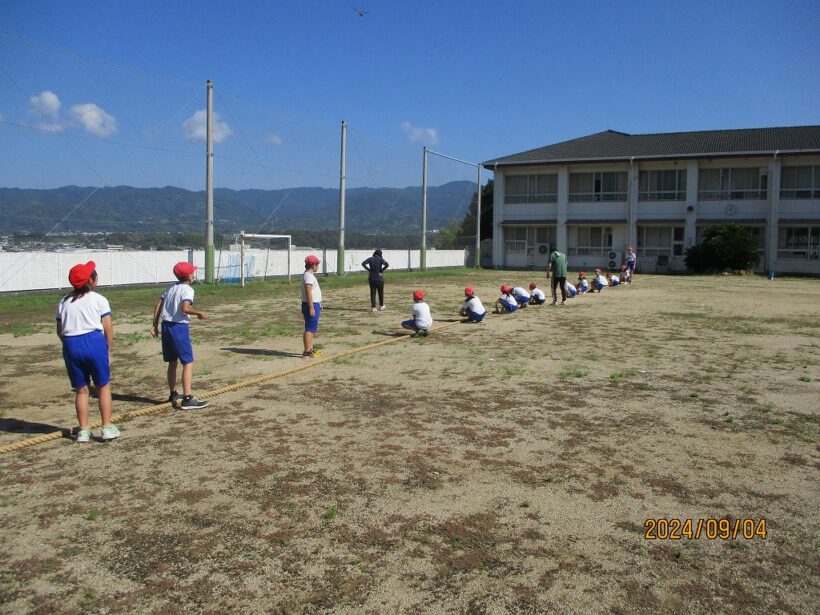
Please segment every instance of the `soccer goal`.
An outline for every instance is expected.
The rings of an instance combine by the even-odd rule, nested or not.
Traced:
[[[242,231],[237,236],[237,240],[239,252],[237,262],[236,273],[241,286],[244,287],[247,280],[286,275],[290,284],[291,272],[292,235],[263,234],[246,233]]]

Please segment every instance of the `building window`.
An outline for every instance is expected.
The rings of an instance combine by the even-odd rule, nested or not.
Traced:
[[[698,196],[699,200],[755,199],[760,200],[767,198],[768,168],[747,168],[700,169],[699,174],[699,187]]]
[[[686,170],[676,170],[643,171],[639,172],[639,201],[680,200],[686,200]]]
[[[627,172],[596,172],[594,173],[570,173],[569,183],[570,185],[569,202],[614,201],[627,201],[626,187],[627,183]]]
[[[682,256],[684,251],[684,226],[638,226],[638,249],[637,253],[639,257],[663,257]]]
[[[504,232],[505,248],[506,254],[522,254],[526,253],[527,235],[527,227],[505,227]]]
[[[612,229],[608,226],[578,226],[576,229],[576,246],[568,251],[570,255],[607,256],[612,249]]]
[[[780,197],[786,199],[797,199],[820,198],[820,166],[796,166],[794,167],[782,167],[781,172],[781,176]]]
[[[534,174],[532,175],[508,175],[505,179],[505,204],[529,203],[540,203],[557,202],[557,174]]]
[[[504,231],[505,235],[505,248],[508,253],[525,253],[531,256],[542,253],[540,249],[541,246],[546,246],[545,250],[553,248],[556,244],[556,230],[555,226],[506,226]]]
[[[820,259],[820,226],[810,226],[788,227],[780,226],[778,230],[779,234],[778,241],[778,258],[797,259],[811,259],[816,260]]]

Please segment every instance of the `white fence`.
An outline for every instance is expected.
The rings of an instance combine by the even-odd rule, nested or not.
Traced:
[[[55,252],[0,252],[0,292],[55,289],[68,288],[68,272],[73,265],[93,260],[97,265],[100,287],[136,284],[158,284],[173,281],[172,267],[179,261],[189,261],[203,270],[205,258],[203,250],[180,250],[176,251],[129,251],[117,252],[95,251]],[[275,277],[300,274],[304,269],[304,257],[315,253],[322,261],[320,273],[336,274],[336,250],[293,249],[290,255],[290,273],[288,269],[288,250],[245,249],[245,278]],[[215,255],[217,281],[240,281],[240,254],[238,250],[218,250]],[[427,268],[460,267],[465,266],[466,254],[464,250],[427,250]],[[419,266],[420,250],[383,250],[383,256],[393,270],[417,270]],[[345,272],[362,272],[361,262],[373,253],[368,250],[345,250]],[[205,272],[200,271],[200,279]]]

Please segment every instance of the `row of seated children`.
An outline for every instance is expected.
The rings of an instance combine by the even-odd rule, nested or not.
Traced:
[[[590,291],[600,293],[604,288],[618,286],[625,283],[631,283],[631,273],[624,265],[620,274],[608,272],[605,276],[600,268],[595,268],[595,275],[591,283],[587,280],[585,272],[579,272],[579,276],[577,285],[579,293],[584,294]],[[568,282],[567,286],[570,286]]]
[[[510,313],[515,311],[528,305],[543,305],[547,298],[544,292],[538,288],[536,282],[531,282],[528,291],[522,287],[515,287],[513,288],[506,284],[501,287],[501,295],[496,301],[495,307],[497,313]],[[576,296],[578,292],[575,286],[570,283],[566,283],[567,298],[571,298]]]

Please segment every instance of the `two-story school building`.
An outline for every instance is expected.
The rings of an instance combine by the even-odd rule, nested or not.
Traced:
[[[494,172],[493,266],[507,268],[544,268],[552,248],[566,253],[571,269],[620,268],[627,245],[635,247],[640,271],[683,271],[685,250],[696,244],[707,226],[726,222],[746,226],[759,245],[758,271],[820,275],[820,126],[787,127],[631,135],[610,130],[485,162],[481,165]]]

